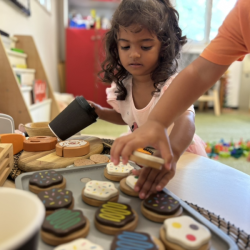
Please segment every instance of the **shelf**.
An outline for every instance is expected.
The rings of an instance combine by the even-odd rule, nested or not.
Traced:
[[[42,102],[34,104],[29,107],[29,110],[31,114],[34,123],[35,122],[45,122],[50,121],[50,116],[51,104],[52,100],[51,99],[47,99]]]

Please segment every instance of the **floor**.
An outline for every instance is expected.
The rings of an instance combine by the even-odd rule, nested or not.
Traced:
[[[245,142],[245,140],[250,140],[250,113],[246,112],[242,112],[233,110],[228,110],[224,109],[221,116],[217,117],[214,114],[212,110],[205,112],[196,112],[196,133],[206,142],[218,142],[223,138],[227,143],[232,141],[237,142],[242,138]],[[87,134],[95,135],[99,137],[106,138],[115,138],[124,133],[128,130],[128,126],[121,126],[105,122],[99,119],[95,124],[83,130],[82,133]],[[220,157],[219,161],[225,164],[241,171],[249,175],[250,175],[250,162],[247,162],[245,156],[238,159],[230,158],[225,159]]]

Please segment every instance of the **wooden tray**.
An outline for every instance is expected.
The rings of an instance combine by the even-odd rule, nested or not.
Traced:
[[[2,186],[7,178],[13,167],[14,160],[13,159],[13,146],[12,144],[8,144],[0,143],[0,186]]]

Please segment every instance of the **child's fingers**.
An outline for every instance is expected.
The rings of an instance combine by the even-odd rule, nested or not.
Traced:
[[[144,183],[147,179],[150,172],[150,169],[148,168],[145,168],[141,169],[139,177],[134,189],[136,193],[137,192],[140,192],[141,189],[144,184]]]
[[[164,136],[166,137],[162,137],[158,144],[159,150],[161,154],[161,157],[164,159],[165,163],[164,165],[166,170],[170,170],[171,168],[171,163],[173,159],[173,153],[170,144],[168,136]]]
[[[133,169],[132,172],[133,175],[138,176],[140,175],[141,169],[139,170]]]
[[[162,177],[160,181],[156,187],[156,191],[161,191],[168,183],[172,178],[173,176],[170,175],[172,174],[167,173],[163,176]]]

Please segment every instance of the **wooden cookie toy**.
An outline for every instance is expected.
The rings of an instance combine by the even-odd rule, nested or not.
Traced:
[[[77,167],[84,166],[93,165],[96,163],[89,159],[79,159],[75,161],[74,162],[74,166]]]
[[[98,245],[93,243],[86,239],[78,239],[73,241],[59,246],[53,249],[56,250],[105,250],[100,246]]]
[[[79,157],[85,155],[87,155],[90,151],[90,146],[89,142],[82,140],[70,140],[66,141],[60,142],[56,144],[56,153],[58,156],[65,157]]]
[[[58,188],[54,188],[52,189],[47,191],[43,191],[39,193],[38,192],[38,197],[43,203],[45,207],[46,211],[46,216],[54,212],[55,210],[63,208],[73,209],[74,205],[74,199],[72,195],[72,192],[68,190]]]
[[[92,160],[94,162],[96,163],[94,164],[107,163],[109,162],[109,158],[107,156],[99,154],[94,154],[90,156],[90,160]]]
[[[141,203],[141,211],[144,216],[148,219],[155,222],[162,222],[166,219],[173,217],[179,216],[182,214],[183,210],[179,202],[179,201],[176,200],[171,196],[162,191],[155,194],[152,194],[146,199]]]
[[[167,249],[186,250],[205,250],[210,249],[210,244],[211,234],[209,230],[204,226],[196,221],[192,218],[188,216],[181,216],[176,218],[166,219],[163,226],[160,230],[160,237],[162,241]]]
[[[134,188],[136,183],[138,179],[138,176],[131,175],[127,177],[122,179],[120,182],[120,187],[121,191],[128,195],[138,197],[139,195],[139,193],[134,191]]]
[[[149,250],[165,250],[164,246],[160,240],[154,237],[152,237],[148,234],[147,233],[143,233],[127,231],[121,231],[120,233],[116,234],[111,244],[110,250],[132,249]]]
[[[37,136],[35,137],[31,137],[24,141],[23,144],[23,149],[26,151],[31,152],[48,151],[55,149],[57,143],[57,139],[56,137],[44,136]]]
[[[65,188],[66,184],[66,179],[61,175],[56,172],[57,171],[51,170],[46,170],[48,171],[36,172],[31,176],[31,177],[29,181],[29,190],[32,192],[37,194],[43,191],[47,191],[54,188]]]
[[[104,176],[108,179],[110,180],[119,182],[122,179],[130,174],[131,170],[132,170],[134,169],[135,168],[128,163],[125,165],[121,162],[116,167],[111,161],[110,164],[109,162],[104,170]]]
[[[84,202],[90,205],[99,207],[100,206],[108,201],[118,201],[119,196],[119,192],[118,190],[112,182],[109,182],[92,180],[87,183],[85,187],[82,191],[82,198]]]
[[[97,229],[101,232],[105,234],[113,235],[124,230],[132,231],[137,227],[138,221],[138,217],[137,213],[133,210],[131,208],[128,204],[119,203],[115,202],[108,202],[106,203],[101,205],[95,214],[95,225]]]
[[[23,150],[23,142],[25,141],[25,137],[23,135],[17,134],[0,134],[0,143],[11,143],[13,146],[13,153],[14,155],[18,153]]]
[[[54,212],[46,217],[42,225],[41,233],[41,237],[44,242],[50,245],[56,246],[62,244],[67,243],[79,238],[84,238],[88,235],[90,224],[87,218],[83,214],[81,210],[59,209]]]

